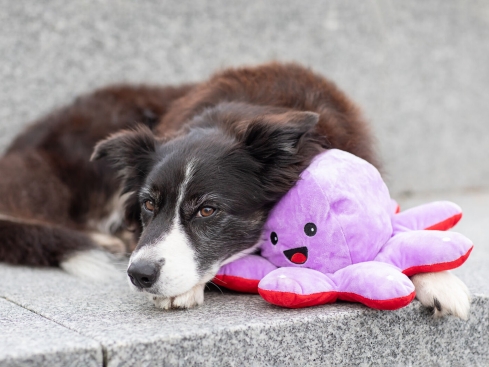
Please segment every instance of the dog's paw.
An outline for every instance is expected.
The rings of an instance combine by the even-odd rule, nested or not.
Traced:
[[[167,310],[172,308],[171,307],[172,300],[173,299],[169,298],[154,296],[149,296],[149,297],[153,302],[155,306],[155,307]]]
[[[447,271],[440,272],[415,274],[411,279],[415,287],[416,293],[416,298],[426,307],[432,309],[435,317],[441,317],[447,315],[453,315],[464,320],[468,319],[470,308],[470,292],[464,283],[454,275]]]
[[[180,308],[184,309],[191,308],[203,304],[204,300],[204,290],[205,284],[199,284],[191,289],[191,290],[183,294],[173,298],[172,305],[173,308]]]
[[[103,251],[95,249],[79,252],[73,254],[65,260],[60,263],[60,267],[67,272],[80,278],[94,281],[105,282],[110,282],[124,278],[123,277],[123,273],[119,270],[115,266],[111,255]]]
[[[189,291],[175,297],[165,298],[164,297],[152,296],[152,300],[156,307],[167,310],[170,309],[186,309],[194,307],[203,304],[204,298],[204,290],[205,284],[200,284],[195,286]]]

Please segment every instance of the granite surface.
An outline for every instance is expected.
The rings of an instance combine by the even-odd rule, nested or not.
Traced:
[[[412,192],[452,188],[489,187],[489,165],[482,159],[489,154],[489,41],[489,2],[478,0],[427,0],[419,2],[399,1],[312,0],[306,3],[296,0],[247,1],[107,0],[89,0],[70,2],[62,0],[0,0],[0,81],[0,151],[26,123],[58,105],[69,102],[75,95],[101,85],[122,81],[164,84],[198,80],[223,67],[264,62],[272,59],[301,62],[332,78],[363,107],[377,134],[390,185],[394,192]]]
[[[358,305],[344,303],[298,310],[281,309],[270,305],[257,296],[228,293],[208,292],[204,306],[191,310],[166,312],[154,308],[147,300],[129,292],[124,281],[103,287],[78,280],[55,270],[43,271],[1,266],[0,273],[7,285],[15,280],[22,284],[28,282],[27,286],[3,288],[3,294],[7,299],[20,305],[102,344],[107,366],[159,365],[163,366],[192,365],[224,366],[254,363],[258,365],[358,365],[473,365],[477,363],[489,363],[489,298],[475,296],[469,321],[465,322],[451,317],[435,320],[416,301],[404,309],[392,312],[375,311]],[[52,283],[59,285],[53,289]]]
[[[400,200],[403,209],[433,199],[452,199],[464,208],[465,215],[457,229],[474,240],[475,248],[467,263],[455,271],[467,284],[474,294],[470,318],[465,322],[452,317],[432,319],[428,311],[415,301],[407,307],[396,311],[376,311],[357,304],[341,303],[297,310],[282,309],[265,303],[260,297],[213,290],[207,292],[205,304],[197,309],[165,311],[156,309],[144,298],[129,291],[124,279],[108,284],[97,284],[75,278],[55,269],[35,269],[0,265],[0,296],[18,305],[102,345],[105,366],[190,366],[194,365],[215,366],[239,366],[243,365],[270,366],[284,365],[297,366],[373,365],[406,366],[469,366],[489,364],[489,289],[483,280],[489,278],[489,235],[483,231],[488,222],[488,215],[481,210],[489,206],[489,193],[453,194],[427,196]]]
[[[99,343],[87,337],[83,336],[41,316],[4,299],[0,297],[0,366],[4,367],[23,366],[28,367],[49,366],[76,366],[85,367],[102,365],[102,349]]]

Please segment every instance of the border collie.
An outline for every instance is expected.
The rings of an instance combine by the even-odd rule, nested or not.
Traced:
[[[111,279],[111,269],[107,250],[113,253],[132,252],[128,272],[131,288],[148,294],[161,308],[188,308],[202,303],[205,283],[213,278],[220,266],[255,250],[259,242],[263,225],[271,208],[296,182],[313,157],[324,149],[335,148],[350,152],[378,166],[369,129],[356,106],[332,82],[299,65],[273,63],[255,67],[224,70],[205,82],[177,87],[113,86],[76,99],[73,103],[52,113],[33,124],[17,137],[0,160],[0,261],[34,266],[58,266],[76,275]],[[419,274],[413,278],[419,300],[438,315],[452,314],[466,319],[469,309],[468,291],[460,281],[448,272]]]

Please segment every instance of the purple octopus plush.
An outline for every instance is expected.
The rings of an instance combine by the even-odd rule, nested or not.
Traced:
[[[433,202],[399,213],[377,169],[367,162],[346,152],[338,150],[328,150],[315,157],[310,166],[302,173],[299,181],[272,210],[264,228],[264,238],[260,248],[261,256],[249,255],[223,266],[214,280],[218,284],[237,291],[259,293],[267,302],[284,307],[295,308],[324,304],[340,300],[359,302],[373,308],[391,310],[406,306],[415,296],[414,286],[408,277],[421,272],[434,272],[452,269],[464,263],[473,248],[472,242],[460,233],[444,232],[455,225],[461,217],[461,208],[450,202]]]

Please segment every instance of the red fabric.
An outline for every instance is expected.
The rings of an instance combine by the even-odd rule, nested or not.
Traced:
[[[436,230],[445,231],[452,228],[459,222],[462,217],[462,213],[459,213],[441,222],[435,224],[425,229],[428,230]]]
[[[238,292],[255,294],[258,293],[268,302],[279,306],[290,308],[299,308],[325,304],[334,302],[338,299],[346,301],[359,302],[371,308],[383,310],[394,310],[405,306],[411,302],[414,297],[414,293],[408,296],[387,300],[371,300],[356,294],[350,293],[327,292],[308,295],[301,295],[285,292],[269,291],[258,288],[259,280],[248,279],[236,276],[222,275],[216,275],[213,281],[216,284]],[[453,261],[429,265],[415,266],[404,270],[403,273],[407,276],[412,276],[419,273],[430,272],[436,272],[454,269],[462,265],[468,258],[473,248],[473,245],[464,255]]]
[[[290,308],[300,308],[321,305],[334,302],[338,299],[346,301],[361,303],[371,308],[382,310],[395,310],[406,306],[415,298],[415,292],[403,297],[385,300],[373,300],[353,293],[339,292],[326,292],[307,295],[299,295],[294,293],[273,291],[258,289],[259,294],[268,302],[278,306]]]
[[[302,264],[306,262],[307,258],[304,254],[300,253],[296,253],[291,257],[290,261],[297,264]]]
[[[212,281],[217,285],[222,286],[228,289],[244,293],[249,293],[258,294],[258,286],[259,280],[249,279],[244,278],[235,276],[225,275],[216,275]]]
[[[301,308],[325,304],[328,303],[332,303],[336,301],[338,293],[333,291],[329,292],[317,293],[309,295],[300,295],[295,293],[274,291],[264,290],[259,288],[258,291],[262,298],[264,298],[268,302],[272,304],[284,307],[291,308]]]
[[[404,270],[403,273],[408,276],[412,276],[419,273],[432,272],[437,272],[454,269],[462,265],[466,261],[470,254],[473,248],[473,246],[467,251],[468,252],[457,259],[453,261],[448,262],[429,265],[414,266],[410,268]]]
[[[396,298],[392,299],[382,300],[372,300],[356,294],[352,293],[341,293],[338,295],[338,299],[346,301],[357,302],[361,303],[371,308],[382,310],[395,310],[406,306],[414,299],[415,295],[415,290],[412,293],[406,296]]]

